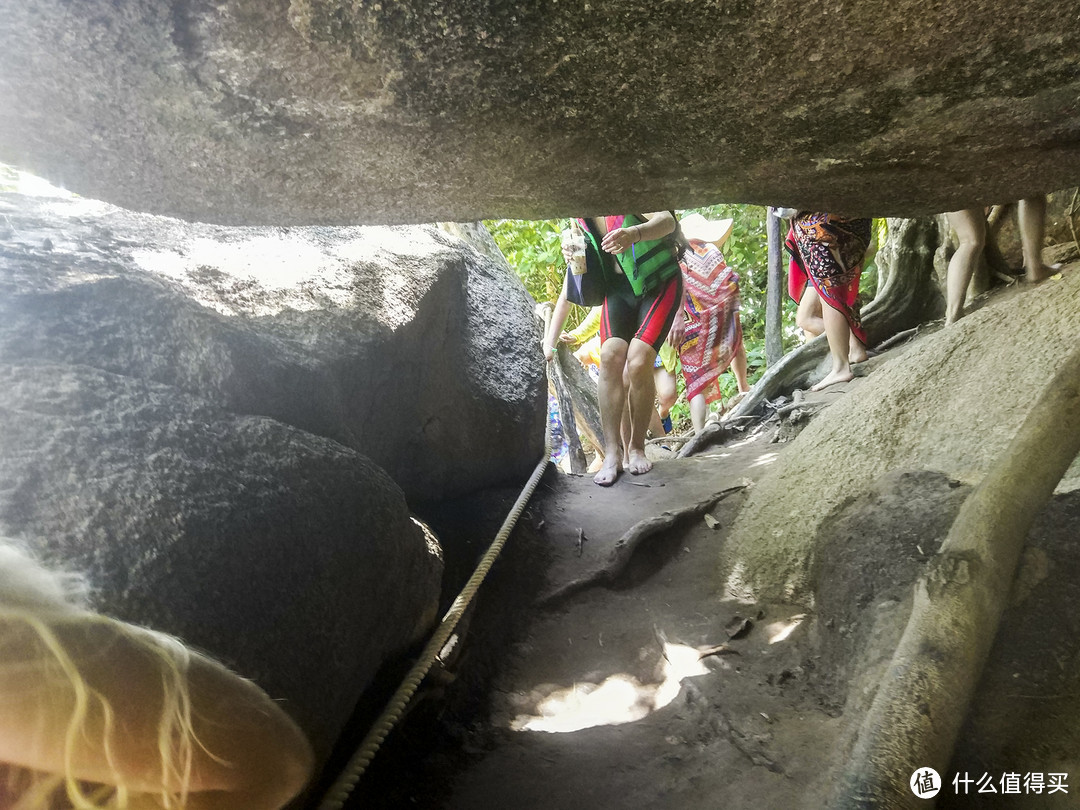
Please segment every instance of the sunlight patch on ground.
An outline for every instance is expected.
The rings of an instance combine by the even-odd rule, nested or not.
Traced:
[[[797,614],[786,619],[768,624],[764,627],[768,640],[769,645],[781,642],[787,639],[802,623],[807,614]]]
[[[742,438],[729,441],[724,444],[723,447],[725,451],[729,451],[746,446],[753,442],[757,441],[757,436],[754,434]],[[724,455],[731,455],[731,452],[725,452]],[[719,455],[714,452],[709,455]]]
[[[612,675],[600,683],[576,683],[567,688],[557,690],[537,704],[535,715],[519,715],[510,724],[511,729],[519,731],[541,731],[555,733],[566,733],[598,726],[619,725],[637,721],[672,702],[679,693],[681,681],[685,678],[706,674],[710,672],[702,662],[698,650],[684,645],[663,643],[664,657],[661,683],[643,685],[635,677],[625,674]]]

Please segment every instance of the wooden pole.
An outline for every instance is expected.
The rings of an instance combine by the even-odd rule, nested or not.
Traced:
[[[782,312],[783,290],[782,252],[780,230],[780,221],[775,214],[776,209],[770,206],[766,208],[768,257],[765,337],[766,363],[769,368],[775,365],[783,357],[782,332]]]

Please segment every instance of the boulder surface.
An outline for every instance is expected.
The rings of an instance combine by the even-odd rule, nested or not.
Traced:
[[[717,202],[755,202],[875,216],[929,214],[1048,192],[1080,183],[1080,29],[1072,2],[978,0],[927,5],[923,0],[813,0],[795,5],[777,0],[704,0],[692,3],[598,0],[589,4],[396,1],[360,3],[344,0],[231,0],[158,4],[126,0],[26,0],[5,9],[0,39],[0,159],[84,194],[135,210],[234,225],[398,223],[679,208]]]
[[[437,542],[411,517],[408,501],[434,501],[499,483],[517,483],[543,454],[544,383],[531,301],[512,272],[463,239],[433,226],[335,229],[233,229],[136,214],[94,200],[2,194],[0,198],[0,517],[0,534],[22,540],[53,564],[88,573],[100,611],[177,635],[234,667],[285,703],[325,757],[381,664],[400,655],[430,628],[439,606],[443,556]],[[481,241],[487,231],[463,227],[462,236]]]
[[[528,293],[503,260],[499,265],[463,240],[433,226],[384,228],[238,229],[199,225],[133,213],[89,200],[0,195],[0,214],[9,225],[0,238],[0,284],[5,290],[0,327],[0,359],[23,363],[72,363],[173,386],[235,413],[263,415],[337,441],[371,458],[401,486],[410,502],[431,501],[526,478],[543,451],[545,384],[541,359],[535,349],[540,337]]]
[[[401,654],[436,618],[442,564],[437,548],[430,547],[420,526],[411,519],[400,489],[373,463],[344,446],[264,417],[235,415],[177,388],[78,364],[0,364],[4,382],[0,392],[0,533],[23,541],[51,565],[86,573],[95,590],[95,607],[105,613],[175,635],[222,660],[279,699],[307,733],[320,756],[326,755],[381,662]]]

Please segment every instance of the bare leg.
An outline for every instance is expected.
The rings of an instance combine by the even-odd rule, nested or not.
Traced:
[[[623,458],[627,458],[628,454],[632,429],[631,426],[629,396],[630,386],[629,368],[624,370],[623,380],[624,390],[628,391],[628,399],[623,411],[620,427],[620,432],[622,444]],[[655,438],[668,434],[663,425],[663,414],[658,412],[656,408],[652,408],[649,417],[648,430]],[[654,382],[659,383],[660,373],[664,369],[655,369]],[[663,408],[663,403],[661,399],[661,408]],[[670,404],[674,405],[674,399]]]
[[[951,258],[947,270],[946,293],[946,325],[951,324],[961,317],[968,287],[984,248],[986,236],[986,225],[984,217],[980,209],[966,209],[946,214],[949,224],[956,231],[959,241],[959,246]]]
[[[621,468],[622,456],[620,429],[626,397],[626,391],[623,384],[623,375],[626,362],[628,345],[626,341],[618,338],[607,338],[601,349],[601,361],[598,394],[604,445],[603,450],[604,462],[593,481],[602,486],[609,486],[614,483]]]
[[[1055,269],[1043,263],[1041,253],[1044,236],[1046,201],[1045,197],[1024,198],[1018,204],[1018,218],[1021,237],[1024,269],[1027,281],[1034,283],[1044,280],[1054,273]]]
[[[737,387],[738,391],[743,393],[748,392],[750,387],[748,381],[748,360],[744,342],[740,342],[739,346],[732,359],[730,367],[736,379]]]
[[[854,333],[849,330],[850,334],[849,341],[849,359],[850,363],[860,363],[868,360],[868,354],[866,346],[856,337]]]
[[[666,428],[664,422],[670,416],[670,412],[677,399],[677,382],[674,374],[661,366],[654,368],[654,384],[656,392],[657,409],[650,418],[649,429],[654,437],[664,436],[669,432]]]
[[[628,449],[631,430],[628,401],[624,401],[624,405],[620,422],[620,446],[623,458],[626,458]],[[629,386],[624,376],[624,390],[628,392]]]
[[[625,460],[627,453],[631,430],[629,412],[629,402],[625,400],[620,421],[620,433],[622,456]],[[624,366],[622,378],[623,390],[628,394],[630,387],[630,381],[628,369]]]
[[[822,308],[826,334],[832,359],[832,369],[820,382],[812,387],[810,391],[817,391],[836,383],[849,381],[854,378],[850,368],[849,353],[850,328],[844,314],[828,305]]]
[[[631,432],[625,468],[633,474],[644,474],[652,468],[652,462],[647,459],[644,452],[645,436],[651,414],[656,412],[653,406],[655,395],[654,377],[652,373],[656,352],[649,344],[634,338],[630,343],[627,353],[626,365],[630,376],[629,403]]]
[[[823,306],[819,295],[811,283],[807,283],[805,290],[799,302],[796,314],[796,325],[807,334],[815,337],[825,332],[825,324],[823,318]]]
[[[677,381],[674,374],[662,366],[654,370],[654,381],[659,412],[659,417],[662,419],[668,416],[677,399]]]
[[[692,424],[695,434],[700,434],[704,428],[707,415],[707,405],[704,393],[699,393],[690,400],[689,406]]]

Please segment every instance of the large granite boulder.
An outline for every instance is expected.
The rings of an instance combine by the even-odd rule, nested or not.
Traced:
[[[280,699],[309,735],[320,757],[325,757],[381,663],[404,652],[436,619],[441,569],[440,553],[410,516],[400,489],[376,466],[352,449],[267,418],[233,414],[179,388],[76,363],[0,363],[0,534],[23,540],[50,564],[86,573],[95,589],[96,607],[114,616],[172,633],[221,659]]]
[[[75,364],[162,384],[203,398],[233,413],[262,415],[337,441],[371,458],[400,485],[411,503],[455,496],[489,486],[523,480],[543,453],[545,386],[532,300],[504,261],[499,265],[465,241],[433,226],[384,228],[231,229],[136,214],[92,201],[5,194],[0,203],[0,362]],[[471,230],[472,238],[489,237],[482,228]]]
[[[227,224],[345,224],[477,219],[493,215],[532,218],[730,202],[758,202],[862,214],[912,217],[1076,186],[1080,178],[1080,33],[1074,2],[992,0],[931,4],[918,0],[854,0],[847,2],[594,0],[590,3],[501,3],[484,0],[357,2],[350,0],[224,0],[217,2],[149,3],[130,0],[23,0],[6,5],[0,33],[0,158],[87,195],[138,210]]]

